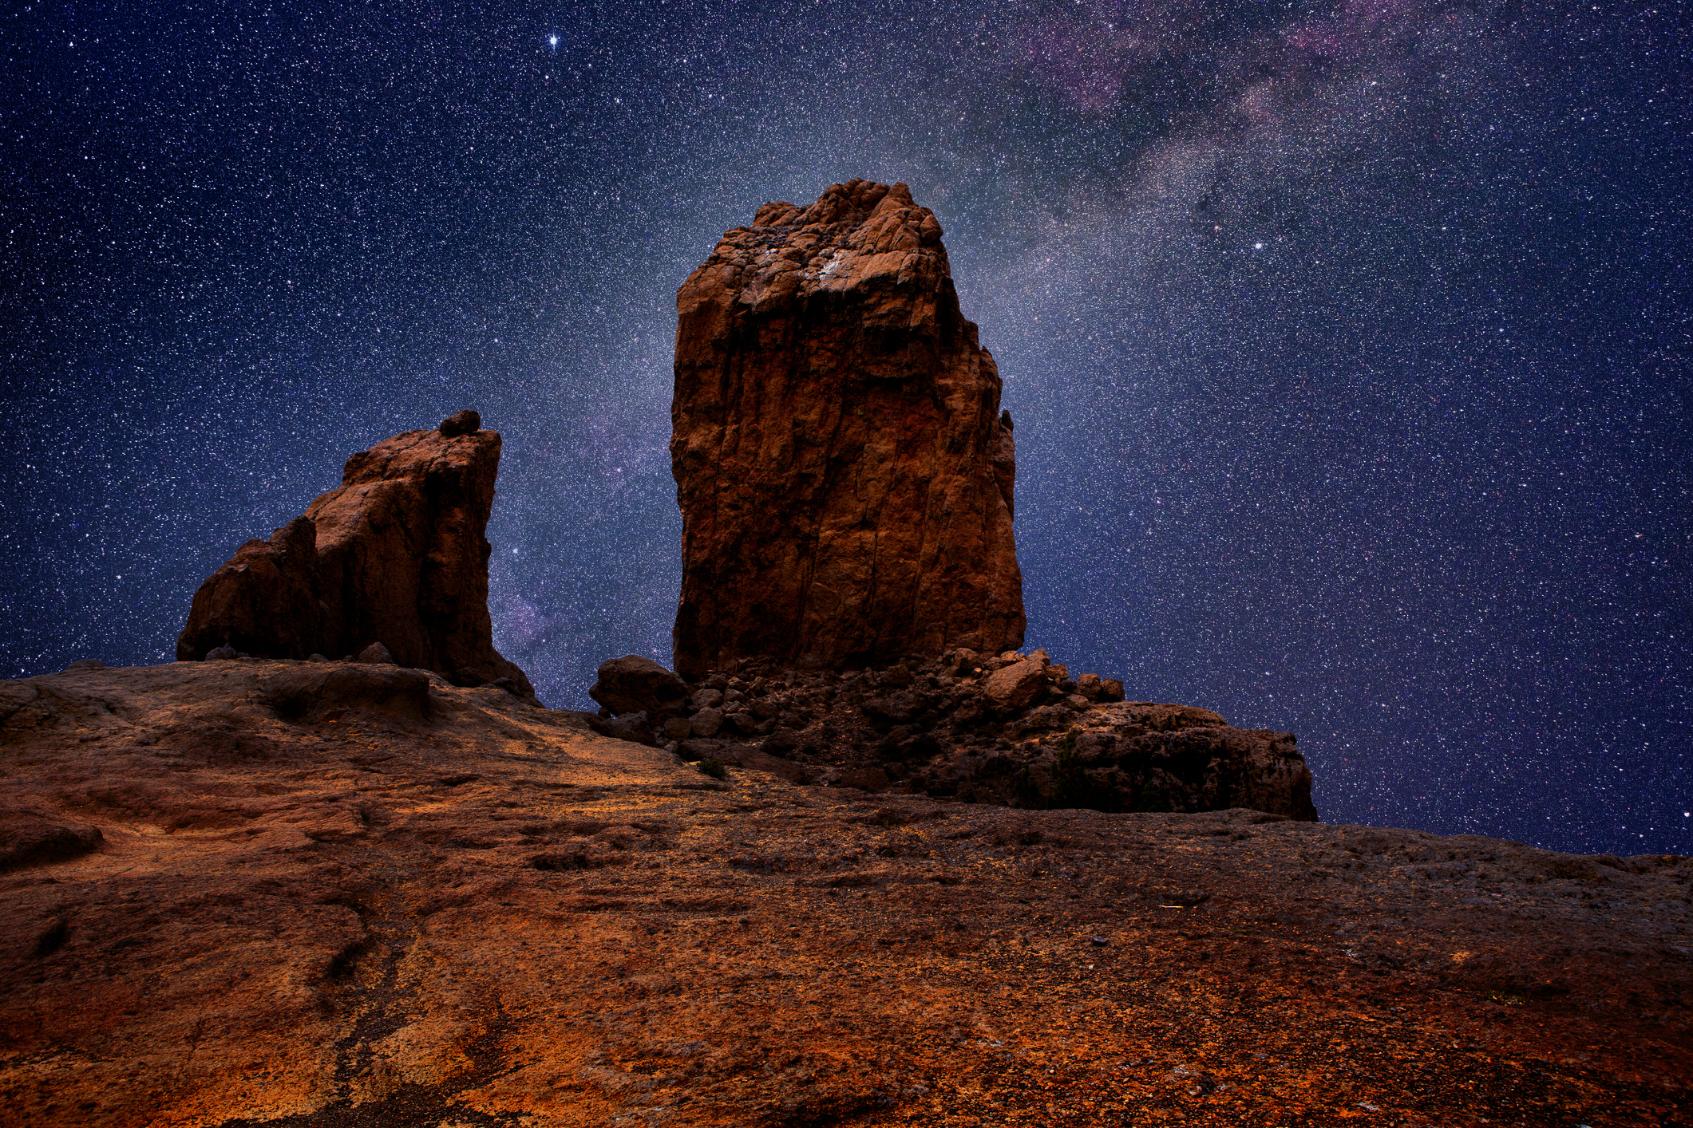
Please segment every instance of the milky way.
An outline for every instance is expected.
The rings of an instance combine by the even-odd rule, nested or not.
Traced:
[[[357,448],[472,404],[506,437],[492,564],[497,639],[554,705],[580,705],[596,662],[625,651],[665,657],[678,580],[678,523],[666,451],[674,290],[720,235],[770,198],[804,202],[852,175],[906,181],[943,222],[962,300],[999,362],[1019,444],[1019,541],[1033,644],[1078,668],[1125,676],[1132,696],[1216,707],[1235,722],[1297,731],[1325,818],[1494,834],[1571,850],[1693,852],[1693,494],[1688,37],[1675,6],[1451,5],[1424,0],[1262,5],[1164,3],[499,6],[384,4],[232,6],[35,5],[0,17],[0,355],[6,378],[0,509],[0,674],[39,674],[82,656],[137,663],[168,658],[195,585],[239,543],[296,515]]]

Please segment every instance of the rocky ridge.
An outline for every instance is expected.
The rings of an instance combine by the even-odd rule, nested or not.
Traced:
[[[1187,706],[1125,701],[1121,682],[1085,673],[1075,677],[1041,651],[984,655],[960,648],[936,660],[910,660],[853,672],[785,669],[767,660],[747,660],[688,684],[650,660],[632,656],[605,662],[590,693],[602,707],[591,723],[604,735],[667,747],[687,761],[757,768],[800,782],[900,791],[1019,807],[1085,807],[1108,811],[1194,811],[1246,807],[1297,819],[1315,819],[1310,774],[1291,733],[1233,728],[1214,712]]]
[[[731,230],[679,289],[671,453],[683,523],[683,578],[674,636],[676,669],[690,678],[752,656],[818,669],[884,663],[911,653],[938,654],[957,645],[995,653],[1022,644],[1025,618],[1012,532],[1014,453],[1010,417],[1000,411],[1000,379],[993,359],[961,312],[936,216],[914,202],[906,186],[856,180],[829,187],[814,204],[766,203],[750,226]]]
[[[403,432],[347,459],[341,485],[315,499],[303,514],[264,539],[250,540],[199,587],[177,646],[178,659],[247,656],[294,658],[356,656],[439,672],[460,685],[494,684],[531,699],[534,691],[524,673],[495,650],[487,605],[489,544],[484,534],[492,507],[501,446],[499,433],[482,429],[479,414],[466,409],[447,418],[435,429]]]

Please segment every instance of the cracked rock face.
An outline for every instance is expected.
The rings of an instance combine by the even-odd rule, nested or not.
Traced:
[[[401,433],[349,458],[341,486],[318,497],[303,514],[265,539],[248,541],[199,588],[177,647],[178,659],[203,659],[224,646],[246,655],[280,658],[351,655],[379,643],[402,666],[434,670],[463,685],[498,684],[525,698],[534,694],[524,673],[494,650],[487,602],[489,545],[484,534],[492,506],[501,445],[499,433],[481,429],[473,412],[460,412],[437,429]]]
[[[1010,419],[1000,411],[1000,381],[994,361],[960,311],[938,221],[900,185],[858,181],[832,186],[812,206],[766,203],[750,226],[731,230],[679,290],[671,452],[683,522],[683,582],[674,637],[676,670],[687,678],[753,656],[804,666],[838,668],[941,653],[956,645],[994,653],[1021,645],[1025,622],[1012,530],[1014,459]]]

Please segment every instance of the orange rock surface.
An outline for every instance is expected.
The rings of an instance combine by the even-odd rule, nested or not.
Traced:
[[[1012,530],[1014,455],[1009,415],[1001,415],[998,368],[959,307],[938,222],[905,188],[857,180],[832,186],[812,205],[766,203],[750,226],[730,231],[679,289],[671,452],[683,522],[683,581],[675,632],[676,671],[689,678],[749,656],[825,668],[938,653],[956,645],[994,653],[1021,645],[1025,622]]]
[[[594,736],[580,718],[412,670],[352,664],[231,661],[66,673],[0,685],[0,1121],[33,1125],[1334,1125],[1658,1125],[1687,1121],[1693,1092],[1693,860],[1574,857],[1481,838],[1292,822],[1244,811],[1175,815],[1020,810],[794,785],[752,770],[713,779],[662,751]]]

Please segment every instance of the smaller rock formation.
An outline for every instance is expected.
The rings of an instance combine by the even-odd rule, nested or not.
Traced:
[[[437,671],[459,685],[495,684],[531,700],[534,692],[524,673],[494,650],[487,602],[489,545],[484,534],[492,506],[501,445],[499,433],[482,429],[476,412],[461,410],[434,430],[405,432],[349,458],[341,486],[318,497],[303,514],[263,540],[248,541],[198,589],[176,651],[181,660],[242,655],[297,659],[318,655],[345,656]]]
[[[749,660],[702,678],[691,690],[666,669],[645,659],[624,658],[605,663],[592,693],[604,708],[590,724],[605,735],[673,748],[682,758],[761,769],[806,782],[908,792],[1020,807],[1086,807],[1109,811],[1200,811],[1244,807],[1302,820],[1315,820],[1310,774],[1291,733],[1234,728],[1215,712],[1186,706],[1125,701],[1121,682],[1086,673],[1074,678],[1043,652],[984,655],[960,648],[939,659],[848,672],[791,670],[763,660]]]

